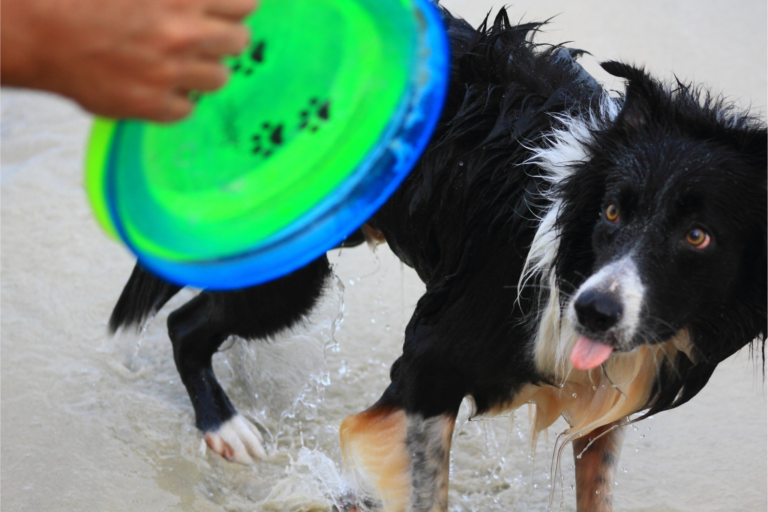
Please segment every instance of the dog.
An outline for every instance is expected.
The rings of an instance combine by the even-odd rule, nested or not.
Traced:
[[[582,51],[532,42],[540,23],[513,25],[503,8],[492,23],[487,19],[478,29],[444,11],[453,51],[451,83],[441,121],[418,165],[385,205],[341,245],[346,247],[384,238],[402,262],[414,268],[427,287],[405,331],[403,354],[391,367],[391,383],[372,407],[343,421],[339,431],[346,468],[357,484],[356,495],[345,498],[349,509],[428,511],[447,510],[450,444],[461,400],[470,397],[477,415],[492,414],[534,403],[533,430],[540,433],[562,415],[570,425],[564,439],[574,445],[578,511],[612,511],[611,489],[625,427],[635,413],[653,414],[680,406],[697,395],[720,362],[746,345],[764,351],[766,330],[768,131],[764,123],[703,89],[679,82],[666,86],[638,67],[613,61],[601,64],[607,72],[626,81],[626,93],[614,98],[576,62]],[[332,271],[325,256],[288,275],[253,288],[227,292],[202,292],[167,318],[175,362],[194,407],[197,425],[212,450],[233,461],[249,463],[265,455],[259,430],[239,415],[214,377],[210,358],[230,335],[259,340],[294,325],[314,308]],[[137,264],[110,318],[111,330],[141,325],[181,288],[150,275]]]

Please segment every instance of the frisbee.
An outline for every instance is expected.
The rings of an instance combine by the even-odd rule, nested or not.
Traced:
[[[271,280],[303,266],[340,243],[371,216],[404,180],[425,148],[440,115],[447,88],[450,60],[448,41],[439,12],[429,0],[266,0],[245,21],[253,40],[242,54],[225,61],[231,72],[227,86],[211,94],[196,94],[193,115],[169,126],[132,120],[95,120],[87,152],[86,187],[96,218],[106,231],[123,242],[146,269],[173,283],[211,289],[237,289]]]

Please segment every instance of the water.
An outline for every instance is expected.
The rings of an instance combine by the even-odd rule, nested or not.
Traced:
[[[374,403],[387,384],[389,367],[401,350],[403,329],[424,287],[412,271],[399,263],[383,245],[374,257],[366,247],[331,253],[338,280],[331,283],[321,306],[303,326],[266,343],[247,344],[234,338],[214,360],[215,370],[237,407],[263,431],[270,458],[250,468],[229,463],[208,452],[193,424],[192,408],[173,365],[170,343],[164,328],[167,313],[194,295],[186,289],[161,311],[141,336],[107,337],[106,320],[133,265],[132,257],[100,232],[90,214],[82,187],[81,162],[89,120],[73,105],[41,95],[3,91],[2,106],[2,430],[2,509],[10,511],[84,510],[135,511],[328,511],[345,484],[339,473],[338,426],[343,418]],[[703,393],[679,410],[660,414],[629,429],[613,491],[617,511],[757,511],[766,509],[766,395],[761,373],[743,352],[720,366]],[[560,476],[551,477],[551,460],[562,421],[540,436],[535,453],[531,454],[527,406],[510,416],[470,421],[466,405],[461,411],[452,443],[450,503],[452,511],[545,511],[553,494],[553,510],[574,511],[575,496],[571,447],[563,450]],[[713,34],[745,34],[748,30],[715,30],[706,23],[726,23],[726,16],[695,17],[682,44],[697,36],[697,76],[701,77],[718,54],[706,44]],[[763,102],[765,71],[744,68],[740,73],[712,75],[712,81],[747,84],[733,91]],[[603,57],[613,56],[599,40],[581,45]],[[586,40],[563,20],[567,39]],[[533,3],[515,7],[534,19]],[[695,12],[714,9],[714,4],[698,3]],[[558,4],[547,11],[564,12],[574,8]],[[636,47],[624,57],[639,60]],[[738,48],[726,47],[725,52],[740,56]]]

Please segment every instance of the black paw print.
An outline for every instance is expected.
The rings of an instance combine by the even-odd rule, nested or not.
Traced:
[[[231,66],[230,69],[233,74],[242,74],[245,76],[250,76],[257,65],[264,62],[266,42],[264,41],[259,41],[254,43],[254,46],[243,52]]]
[[[309,101],[309,108],[301,111],[300,116],[299,130],[303,130],[309,128],[311,132],[315,132],[319,129],[321,122],[327,122],[330,118],[330,100],[327,100],[319,105],[320,101],[316,98],[311,98]],[[312,118],[312,114],[316,115],[316,118]]]
[[[286,133],[287,128],[283,123],[275,124],[268,122],[264,122],[258,131],[251,136],[252,145],[251,152],[254,156],[270,157],[279,146],[283,145],[286,137],[292,133],[296,133],[293,128]],[[330,119],[330,99],[321,103],[318,98],[310,98],[308,108],[300,111],[298,125],[295,125],[298,131],[308,129],[312,132],[316,132],[322,125]]]
[[[253,146],[251,152],[255,155],[260,155],[267,159],[284,141],[284,128],[283,124],[278,124],[274,126],[267,122],[264,122],[261,127],[263,132],[252,135]]]

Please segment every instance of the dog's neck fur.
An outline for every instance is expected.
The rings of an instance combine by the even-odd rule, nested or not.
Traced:
[[[593,137],[592,133],[614,120],[621,108],[618,101],[604,93],[598,106],[587,115],[575,117],[562,116],[557,119],[561,127],[556,129],[544,139],[544,144],[531,148],[532,155],[528,162],[534,164],[542,171],[540,178],[550,184],[542,198],[547,207],[535,235],[521,275],[518,290],[522,290],[529,282],[538,288],[538,312],[531,320],[536,331],[533,342],[534,359],[539,372],[557,382],[563,382],[572,371],[568,355],[576,340],[576,333],[563,314],[561,297],[554,266],[554,262],[560,245],[556,219],[563,204],[557,193],[559,184],[573,173],[577,165],[591,158],[587,148]]]

